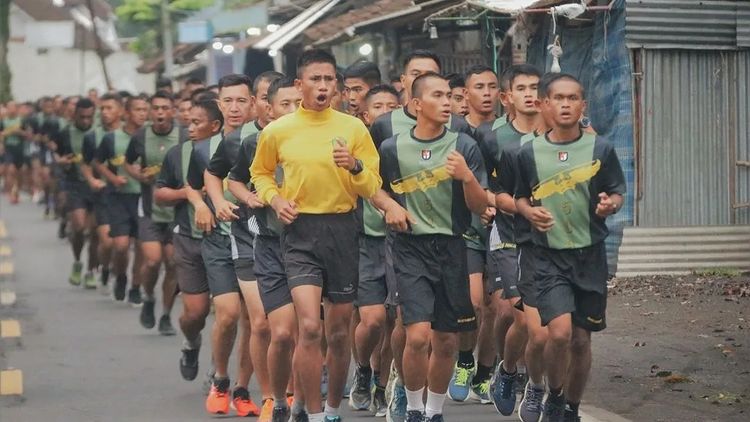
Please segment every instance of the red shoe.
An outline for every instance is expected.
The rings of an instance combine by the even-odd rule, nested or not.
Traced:
[[[232,397],[232,403],[233,407],[236,411],[238,416],[242,417],[253,416],[260,416],[260,410],[250,397],[249,391],[243,387],[236,387],[233,392]]]
[[[229,391],[229,379],[225,379],[221,380],[214,380],[211,385],[210,391],[206,400],[206,409],[209,414],[221,414],[225,415],[229,413],[230,404]]]

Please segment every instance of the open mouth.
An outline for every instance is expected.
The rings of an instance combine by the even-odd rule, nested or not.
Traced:
[[[316,96],[316,100],[319,102],[325,102],[327,98],[327,96],[323,94]]]

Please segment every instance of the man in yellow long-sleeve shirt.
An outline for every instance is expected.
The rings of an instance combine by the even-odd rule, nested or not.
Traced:
[[[305,356],[304,365],[294,364],[301,381],[311,422],[339,422],[338,408],[341,401],[350,360],[350,346],[348,329],[358,285],[358,227],[354,213],[357,197],[371,198],[381,186],[378,153],[364,124],[356,118],[333,110],[329,107],[336,88],[336,61],[330,54],[319,50],[310,50],[299,56],[296,85],[303,96],[300,109],[269,124],[261,134],[255,158],[251,166],[252,181],[261,200],[271,205],[278,217],[285,225],[282,235],[282,248],[288,280],[298,317],[300,335],[297,356]],[[320,385],[322,358],[320,345],[323,329],[319,310],[321,298],[325,299],[325,330],[328,347],[327,362],[329,377],[329,391],[324,415],[320,403]],[[275,172],[278,164],[283,168],[284,181],[280,189],[276,183]]]

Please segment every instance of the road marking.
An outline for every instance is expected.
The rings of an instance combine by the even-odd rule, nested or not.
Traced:
[[[14,305],[17,299],[15,292],[6,290],[4,291],[0,291],[0,305],[6,306],[10,306]]]
[[[0,220],[0,239],[3,239],[7,238],[7,230],[5,224],[3,220]]]
[[[21,338],[21,330],[19,322],[16,320],[0,320],[0,338]]]
[[[580,414],[582,422],[630,422],[629,420],[611,412],[598,408],[590,406],[585,403],[584,402],[585,412],[580,410]]]
[[[0,395],[23,395],[23,382],[22,371],[17,369],[11,369],[0,371]]]
[[[0,247],[0,256],[4,257],[8,257],[11,255],[12,251],[9,245],[3,245],[1,246]]]
[[[0,263],[0,276],[9,276],[13,274],[14,272],[14,266],[12,262],[4,262]]]

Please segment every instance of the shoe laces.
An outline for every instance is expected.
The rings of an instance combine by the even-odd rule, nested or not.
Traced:
[[[470,375],[470,370],[465,368],[460,367],[462,366],[457,366],[456,371],[456,379],[455,383],[456,385],[465,386],[468,384]]]
[[[539,412],[542,407],[542,401],[544,394],[544,390],[538,390],[529,385],[526,390],[524,399],[525,407],[526,407],[535,412]]]
[[[487,381],[471,386],[474,390],[482,395],[487,395],[489,392],[490,387],[490,383],[488,379]]]
[[[514,393],[514,375],[506,375],[502,374],[501,377],[500,389],[500,393],[503,398],[507,398],[511,397]]]

